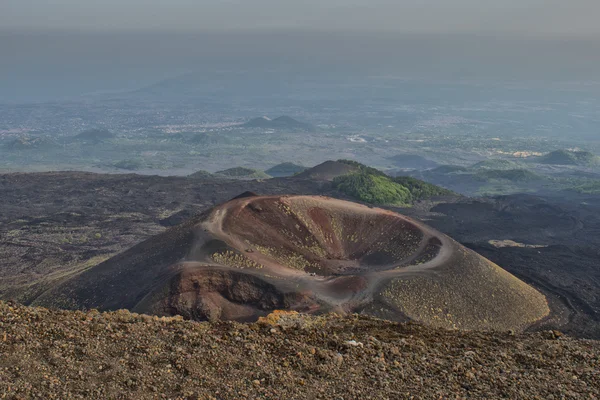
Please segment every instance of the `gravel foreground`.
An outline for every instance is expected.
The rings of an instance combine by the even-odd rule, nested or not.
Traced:
[[[35,398],[52,399],[87,398],[146,399],[380,399],[500,398],[547,399],[576,398],[595,399],[600,397],[600,341],[574,339],[553,331],[525,334],[467,332],[433,329],[410,323],[398,324],[355,315],[344,317],[333,315],[314,317],[285,313],[275,313],[254,324],[224,323],[197,323],[174,318],[160,318],[120,311],[110,313],[57,311],[0,302],[0,398],[17,399]]]

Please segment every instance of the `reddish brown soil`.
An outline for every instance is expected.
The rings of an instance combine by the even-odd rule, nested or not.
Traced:
[[[111,313],[60,311],[24,307],[0,302],[0,398],[21,399],[345,399],[592,399],[600,397],[600,343],[595,341],[577,340],[553,332],[519,335],[496,333],[449,331],[410,324],[398,324],[354,315],[346,317],[331,315],[316,317],[286,315],[270,317],[258,324],[216,323],[199,323],[168,318],[164,319],[120,311]]]
[[[424,233],[415,223],[400,215],[382,210],[370,208],[339,200],[306,196],[289,197],[257,197],[229,202],[213,213],[218,215],[214,224],[219,226],[216,232],[223,231],[223,239],[234,244],[245,244],[237,250],[252,248],[253,252],[245,255],[258,263],[276,264],[314,272],[324,276],[368,273],[398,267],[418,254],[424,241]],[[303,268],[292,261],[302,257]]]

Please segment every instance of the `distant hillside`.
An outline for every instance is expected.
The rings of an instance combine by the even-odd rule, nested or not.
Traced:
[[[83,141],[98,142],[102,142],[110,139],[115,138],[115,134],[105,129],[90,129],[85,131],[84,131],[74,137],[74,139]]]
[[[477,163],[470,167],[472,169],[498,170],[513,170],[518,169],[523,167],[523,164],[514,161],[501,159],[490,159]]]
[[[261,117],[253,119],[246,123],[241,126],[249,128],[274,129],[280,129],[293,130],[310,132],[314,132],[316,129],[313,125],[306,123],[298,121],[288,116],[282,116],[277,118],[273,119],[266,117]]]
[[[263,172],[258,170],[244,167],[236,167],[216,172],[215,175],[218,175],[231,178],[242,179],[263,179],[270,178],[270,176]]]
[[[357,166],[347,163],[339,161],[327,161],[325,162],[298,174],[296,177],[300,179],[309,179],[331,181],[335,178],[359,170]]]
[[[439,196],[455,195],[453,192],[411,177],[403,177],[391,178],[384,175],[375,174],[363,171],[359,171],[335,178],[332,183],[336,189],[348,195],[357,200],[376,205],[387,205],[408,206],[418,201]]]
[[[287,177],[295,175],[304,171],[308,168],[306,167],[289,162],[285,162],[277,165],[267,170],[264,172],[273,177]]]
[[[560,165],[589,166],[595,166],[600,165],[600,158],[591,152],[585,151],[558,150],[547,154],[534,160],[540,164]]]
[[[437,167],[439,164],[436,162],[428,159],[419,155],[409,154],[400,154],[389,158],[390,161],[392,161],[395,167],[405,169],[428,169]]]
[[[474,177],[479,180],[487,181],[494,180],[507,180],[513,182],[530,182],[539,180],[544,178],[542,176],[528,170],[524,169],[513,169],[511,170],[484,170],[476,173]]]

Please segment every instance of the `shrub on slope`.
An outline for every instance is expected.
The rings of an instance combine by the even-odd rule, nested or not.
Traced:
[[[410,204],[412,200],[411,192],[405,187],[394,182],[386,176],[378,175],[363,171],[358,172],[338,177],[333,180],[333,184],[336,189],[354,198],[367,203],[376,204],[405,205]]]
[[[393,178],[393,182],[401,185],[409,190],[411,197],[413,201],[423,200],[429,198],[437,196],[451,195],[455,193],[454,192],[432,184],[423,181],[412,177],[404,176]]]

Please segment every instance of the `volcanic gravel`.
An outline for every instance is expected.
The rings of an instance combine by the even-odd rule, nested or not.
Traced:
[[[33,398],[53,399],[86,398],[143,399],[294,399],[505,398],[544,399],[577,398],[594,399],[600,397],[600,341],[572,339],[554,331],[520,335],[442,330],[429,328],[412,323],[398,324],[354,315],[342,317],[334,314],[318,317],[304,316],[291,313],[273,314],[255,324],[225,323],[199,323],[173,318],[158,318],[121,311],[107,313],[51,310],[26,307],[11,303],[0,303],[0,398],[18,399]]]

